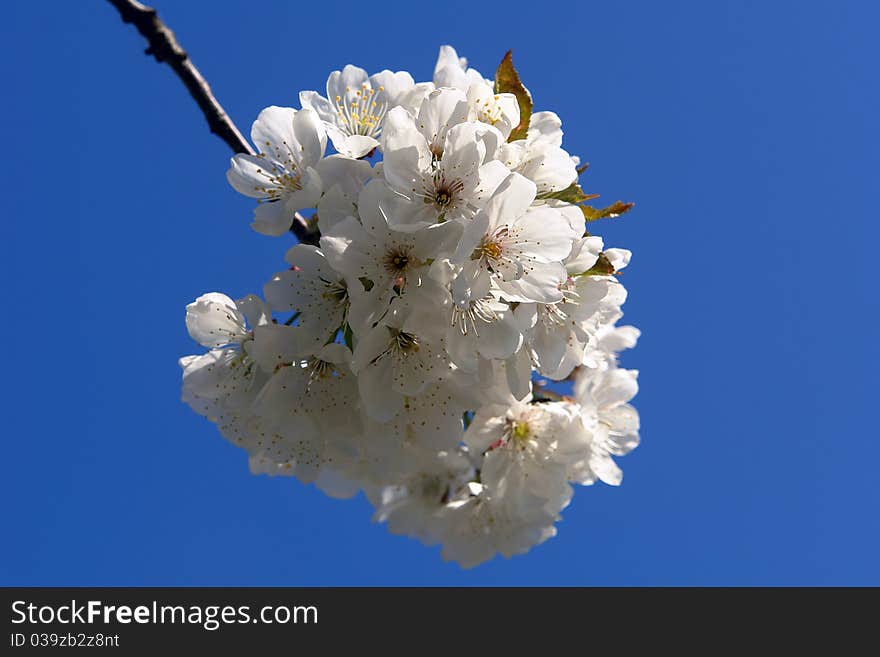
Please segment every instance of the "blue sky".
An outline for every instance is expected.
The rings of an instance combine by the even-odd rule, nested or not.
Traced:
[[[429,79],[439,44],[450,43],[488,75],[509,47],[540,109],[552,109],[563,117],[567,148],[593,164],[583,184],[609,202],[620,198],[638,203],[625,219],[596,226],[608,244],[632,249],[625,320],[642,328],[643,338],[623,363],[640,371],[643,446],[623,460],[624,486],[579,489],[554,539],[521,558],[496,560],[469,572],[441,561],[438,553],[372,524],[365,500],[338,502],[293,481],[250,476],[245,457],[179,401],[178,356],[197,351],[183,324],[184,305],[203,292],[217,290],[236,296],[257,290],[282,264],[286,243],[249,230],[251,203],[226,186],[229,149],[213,135],[173,73],[144,56],[142,39],[105,3],[11,3],[1,30],[7,54],[0,66],[7,92],[0,111],[4,126],[2,271],[6,298],[3,329],[3,500],[0,584],[33,585],[511,585],[767,585],[880,584],[877,465],[880,455],[872,392],[878,359],[876,274],[878,137],[877,7],[868,2],[590,2],[498,5],[474,11],[472,3],[380,3],[363,15],[364,4],[325,3],[157,1],[157,6],[243,131],[266,104],[296,104],[298,89],[322,89],[329,71],[352,62],[373,71],[388,67]]]

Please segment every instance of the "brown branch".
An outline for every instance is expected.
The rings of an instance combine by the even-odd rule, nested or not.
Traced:
[[[214,96],[207,82],[189,58],[187,52],[181,47],[174,34],[159,18],[156,10],[133,0],[108,0],[119,12],[123,22],[133,24],[149,44],[144,54],[153,56],[157,62],[168,64],[184,84],[206,118],[211,132],[219,137],[236,153],[254,154],[253,150],[229,116]],[[296,213],[291,230],[302,243],[317,244],[319,234],[300,213]]]
[[[546,387],[546,382],[538,381],[533,380],[533,401],[538,402],[549,401],[554,402],[570,401],[571,397],[560,394]]]

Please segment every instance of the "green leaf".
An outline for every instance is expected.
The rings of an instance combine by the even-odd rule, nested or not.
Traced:
[[[588,270],[579,275],[581,276],[602,275],[611,275],[615,274],[614,268],[610,261],[604,253],[600,253],[597,262]]]
[[[343,333],[343,339],[346,346],[353,352],[354,350],[354,338],[352,330],[349,324],[345,322]]]
[[[568,188],[554,192],[546,192],[538,195],[537,199],[553,199],[575,204],[598,197],[598,194],[586,194],[577,182],[573,182]]]
[[[363,287],[366,292],[370,291],[374,285],[373,281],[365,277],[360,277],[358,279],[361,283]]]
[[[509,142],[526,138],[533,106],[531,95],[521,81],[518,73],[512,63],[512,51],[508,51],[497,68],[495,79],[494,90],[495,94],[506,93],[511,93],[515,95],[519,106],[520,114],[520,122],[511,132],[508,139]]]
[[[615,218],[629,211],[635,205],[632,202],[626,203],[619,201],[616,202],[604,208],[599,209],[585,205],[580,206],[585,218],[587,222],[605,218]]]

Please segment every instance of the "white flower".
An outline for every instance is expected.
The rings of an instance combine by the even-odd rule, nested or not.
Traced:
[[[303,483],[313,483],[325,462],[321,437],[316,433],[304,433],[301,426],[291,423],[285,423],[273,427],[268,431],[261,431],[253,441],[257,444],[249,450],[249,470],[254,475],[263,474],[271,476],[295,476]]]
[[[503,360],[512,356],[521,347],[523,340],[522,332],[509,306],[490,293],[484,298],[468,300],[460,304],[450,304],[450,315],[446,335],[447,350],[453,362],[459,367],[468,371],[475,371],[478,366],[477,358]]]
[[[551,379],[560,380],[569,376],[574,368],[581,365],[595,366],[596,362],[590,357],[596,348],[598,328],[618,315],[624,289],[612,276],[590,276],[584,275],[597,261],[602,248],[602,238],[588,237],[575,243],[572,253],[565,262],[568,277],[560,286],[563,296],[562,300],[553,304],[530,303],[519,304],[515,312],[521,328],[529,337],[529,344],[535,356],[535,363],[540,374]]]
[[[638,393],[637,370],[614,369],[603,371],[582,370],[575,383],[575,399],[579,407],[579,419],[586,435],[590,437],[589,455],[572,466],[569,473],[570,479],[576,483],[587,484],[593,483],[597,478],[607,484],[618,485],[622,482],[622,473],[611,456],[623,456],[639,445],[639,414],[628,402]]]
[[[512,400],[509,405],[485,405],[477,412],[464,436],[464,442],[473,453],[485,454],[481,470],[481,481],[489,495],[518,505],[523,493],[527,492],[532,500],[540,500],[541,507],[549,514],[556,514],[567,505],[571,495],[567,474],[568,467],[588,453],[588,443],[574,425],[574,418],[562,404],[545,403],[537,404]]]
[[[384,71],[369,77],[363,69],[348,64],[342,71],[335,71],[330,74],[326,86],[327,94],[326,98],[314,91],[304,91],[300,93],[300,101],[303,108],[311,109],[318,113],[337,152],[346,157],[357,159],[366,156],[377,147],[387,112],[395,106],[413,107],[428,90],[424,85],[417,87],[409,73]]]
[[[600,326],[597,331],[595,348],[590,351],[586,360],[592,361],[596,368],[604,370],[618,366],[618,352],[635,347],[641,332],[634,326],[618,326],[614,323],[608,323]]]
[[[343,324],[350,301],[346,280],[331,267],[322,251],[312,245],[298,244],[288,250],[285,259],[291,266],[288,270],[277,273],[264,287],[264,296],[274,311],[296,311],[298,325],[308,332],[313,346],[317,348],[325,344]]]
[[[518,554],[524,554],[533,547],[556,535],[554,523],[556,518],[546,513],[539,502],[524,493],[520,499],[521,505],[515,506],[482,494],[475,495],[459,503],[451,505],[444,517],[441,540],[443,546],[441,554],[445,561],[457,561],[462,568],[471,568],[489,560],[499,553],[508,558]]]
[[[419,393],[406,396],[402,408],[392,420],[385,424],[384,429],[389,436],[395,436],[399,444],[414,444],[433,452],[454,449],[460,444],[462,429],[462,418],[467,408],[457,396],[452,386],[445,386],[441,382],[431,384]],[[382,427],[372,426],[376,433],[383,431]]]
[[[456,450],[436,452],[423,452],[419,461],[413,465],[412,470],[399,482],[381,487],[369,495],[376,509],[374,520],[378,522],[387,522],[390,533],[413,536],[427,545],[433,545],[441,540],[450,514],[455,511],[448,504],[462,495],[467,495],[467,485],[474,477],[474,468],[466,455]]]
[[[507,403],[509,399],[524,400],[532,393],[532,371],[533,365],[531,352],[525,339],[520,348],[511,356],[503,360],[496,360],[480,359],[478,374],[478,388],[472,392],[475,407],[487,404]]]
[[[628,266],[631,259],[631,253],[629,250],[617,248],[613,248],[604,250],[604,254],[609,261],[614,271],[619,271]]]
[[[357,472],[360,479],[374,486],[401,483],[410,477],[412,473],[423,468],[426,461],[437,456],[441,452],[460,450],[463,418],[467,408],[458,390],[452,382],[445,380],[428,384],[419,394],[404,395],[403,404],[390,420],[380,421],[368,415],[364,417],[364,435],[369,437],[367,447],[358,456]]]
[[[486,297],[493,279],[507,299],[514,301],[535,301],[545,303],[560,301],[564,296],[558,286],[568,278],[561,261],[570,253],[573,241],[579,237],[571,228],[570,224],[556,210],[546,207],[530,208],[535,196],[535,184],[518,174],[510,174],[490,198],[485,207],[465,228],[453,260],[463,267],[452,286],[456,303]]]
[[[553,192],[564,190],[578,179],[576,165],[569,154],[561,148],[562,137],[561,122],[553,112],[537,112],[532,115],[526,139],[503,144],[499,150],[498,157],[511,170],[519,173],[534,182],[539,196]]]
[[[440,49],[435,67],[433,79],[434,85],[438,88],[444,87],[455,88],[466,92],[473,82],[483,82],[484,78],[477,70],[468,68],[467,59],[459,56],[453,47],[444,44]]]
[[[358,198],[366,183],[374,178],[375,171],[368,161],[348,158],[340,155],[332,155],[321,160],[316,166],[322,182],[324,192],[316,206],[317,224],[321,233],[326,233],[338,222],[348,217],[357,215]]]
[[[254,356],[262,368],[273,373],[255,400],[255,410],[281,430],[282,436],[263,443],[260,455],[261,471],[295,475],[306,483],[314,480],[322,466],[332,461],[333,448],[341,446],[362,435],[357,409],[358,398],[356,385],[350,371],[351,354],[345,345],[330,343],[308,357],[302,357],[301,345],[310,341],[310,336],[302,336],[303,328],[269,324],[256,330]]]
[[[469,118],[492,126],[500,132],[503,141],[507,140],[513,128],[520,124],[520,109],[515,95],[510,93],[495,94],[492,84],[485,80],[480,79],[472,82],[467,90],[467,97],[469,108]]]
[[[544,111],[541,111],[532,113],[527,134],[527,140],[530,148],[538,149],[548,147],[552,147],[561,148],[563,137],[563,132],[561,128],[561,121],[558,116],[554,112]]]
[[[455,365],[469,372],[477,371],[480,359],[505,359],[513,355],[522,345],[523,337],[513,312],[507,304],[502,302],[492,289],[484,298],[469,299],[460,303],[453,303],[451,285],[459,268],[453,265],[445,258],[432,263],[430,272],[433,279],[442,284],[446,299],[442,304],[449,308],[445,340],[448,354]]]
[[[466,121],[469,112],[466,97],[458,90],[442,89],[431,93],[422,105],[417,118],[402,109],[395,109],[389,114],[383,142],[383,175],[389,186],[401,196],[409,200],[410,204],[400,205],[397,212],[389,217],[392,226],[399,229],[413,229],[430,225],[443,220],[464,220],[470,218],[507,175],[506,167],[497,160],[486,161],[488,151],[494,151],[503,139],[497,131],[489,126]]]
[[[183,398],[197,412],[212,415],[221,407],[235,408],[245,406],[257,391],[258,372],[252,357],[253,333],[248,324],[253,327],[269,322],[269,312],[261,300],[252,294],[236,301],[221,293],[207,293],[186,307],[186,326],[192,338],[211,351],[199,356],[189,356],[179,359],[183,373]]]
[[[321,181],[315,167],[323,156],[326,144],[326,134],[317,114],[309,110],[299,110],[273,106],[263,110],[253,124],[251,136],[258,151],[258,155],[238,154],[233,157],[227,175],[228,181],[238,192],[261,201],[255,210],[252,226],[256,231],[267,235],[278,236],[288,231],[298,210],[313,207],[320,197]]]
[[[393,231],[388,225],[385,208],[391,208],[399,199],[378,181],[366,186],[359,199],[359,212],[362,223],[351,217],[337,224],[321,238],[321,247],[330,265],[346,279],[352,302],[350,321],[356,331],[369,322],[374,321],[386,311],[391,298],[414,286],[420,285],[431,259],[452,246],[460,233],[460,227],[454,223],[439,224],[414,232]]]
[[[358,337],[353,359],[352,368],[357,376],[361,398],[369,416],[381,422],[387,422],[403,409],[407,399],[421,394],[430,383],[440,380],[449,374],[450,368],[443,341],[443,327],[430,312],[420,313],[411,313],[409,317],[402,317],[403,313],[388,313],[383,320]]]

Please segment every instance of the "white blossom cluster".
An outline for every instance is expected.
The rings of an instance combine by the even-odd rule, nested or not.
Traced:
[[[442,545],[442,556],[469,568],[495,556],[521,554],[551,536],[575,484],[620,483],[622,475],[613,459],[638,445],[639,416],[629,402],[637,391],[637,371],[618,368],[617,352],[635,345],[639,332],[631,326],[617,326],[626,292],[616,276],[629,262],[630,251],[603,247],[602,238],[587,233],[586,222],[626,211],[628,203],[596,210],[578,185],[579,162],[562,148],[561,120],[551,111],[532,112],[532,101],[507,55],[492,82],[474,70],[449,46],[442,47],[432,82],[416,83],[407,72],[369,74],[351,64],[329,76],[325,97],[314,90],[300,93],[301,109],[274,106],[262,110],[251,131],[257,154],[236,154],[226,177],[237,191],[257,200],[252,228],[270,236],[288,235],[297,212],[314,208],[318,244],[298,243],[285,253],[287,266],[263,286],[264,300],[252,294],[236,301],[220,293],[204,294],[185,308],[188,333],[209,351],[182,358],[184,401],[216,424],[224,437],[247,451],[252,473],[293,476],[338,498],[363,491],[391,532]],[[570,396],[551,393],[545,380],[574,380]]]

